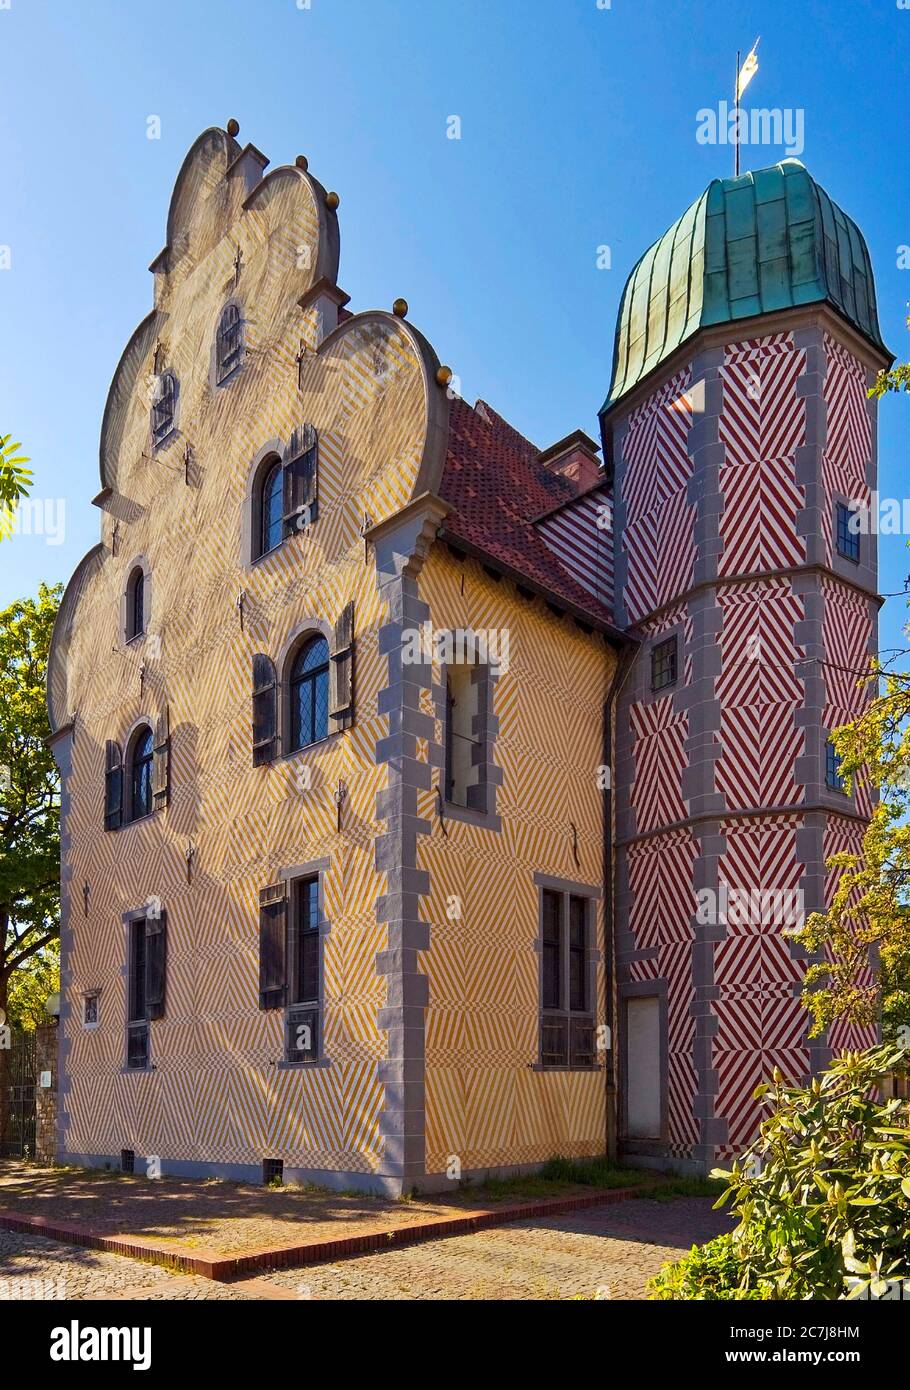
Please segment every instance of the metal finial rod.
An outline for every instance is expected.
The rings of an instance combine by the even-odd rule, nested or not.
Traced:
[[[741,51],[737,50],[734,86],[734,129],[733,133],[734,155],[734,177],[738,177],[740,172],[739,123],[739,87]]]

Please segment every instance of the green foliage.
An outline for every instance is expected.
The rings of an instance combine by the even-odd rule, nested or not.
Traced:
[[[0,1007],[5,1007],[8,982],[12,972],[46,948],[56,938],[59,928],[59,778],[53,757],[45,742],[50,732],[45,697],[49,645],[62,587],[41,586],[38,597],[20,600],[0,612]]]
[[[693,1246],[690,1252],[675,1264],[666,1265],[649,1284],[649,1296],[656,1301],[693,1301],[762,1300],[774,1298],[772,1292],[742,1284],[745,1276],[737,1244],[731,1234],[724,1234],[701,1246]]]
[[[884,1292],[883,1279],[910,1279],[910,1103],[903,1100],[880,1101],[875,1087],[884,1074],[907,1067],[906,1050],[884,1044],[864,1052],[844,1054],[807,1087],[786,1084],[777,1070],[773,1084],[760,1086],[754,1095],[772,1105],[751,1155],[723,1176],[729,1185],[716,1206],[729,1203],[740,1219],[735,1229],[662,1270],[650,1286],[650,1296],[657,1299],[735,1299],[834,1300],[848,1298],[847,1275],[861,1279],[853,1297],[870,1284],[874,1293]]]
[[[23,466],[30,460],[16,453],[22,446],[17,442],[11,442],[11,435],[0,436],[0,540],[10,534],[12,529],[15,505],[27,494],[32,478],[32,472]]]
[[[45,1005],[48,997],[60,989],[60,964],[59,941],[52,941],[49,945],[24,961],[10,976],[6,1009],[9,1022],[16,1027],[25,1030],[31,1030],[47,1020]]]
[[[874,673],[882,682],[879,692],[856,722],[832,732],[848,789],[863,777],[882,794],[863,837],[861,854],[839,853],[828,861],[841,872],[831,904],[825,912],[811,914],[797,939],[809,952],[824,953],[825,958],[810,966],[805,976],[803,998],[812,1015],[812,1036],[817,1036],[839,1018],[861,1025],[881,1022],[884,1037],[893,1038],[902,1024],[910,1024],[910,908],[906,899],[910,878],[910,794],[910,676]],[[868,976],[873,950],[879,964],[875,976]]]
[[[608,1188],[630,1186],[643,1182],[647,1175],[633,1169],[622,1168],[604,1155],[588,1159],[572,1159],[560,1157],[551,1158],[543,1167],[539,1176],[546,1181]]]

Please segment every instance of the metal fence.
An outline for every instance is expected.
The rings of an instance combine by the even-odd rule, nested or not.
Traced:
[[[34,1157],[36,1142],[36,1033],[13,1030],[10,1037],[10,1048],[0,1055],[0,1073],[5,1091],[5,1104],[0,1105],[0,1157],[11,1158]]]

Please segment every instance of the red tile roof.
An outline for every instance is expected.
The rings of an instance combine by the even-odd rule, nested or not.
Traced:
[[[447,456],[439,495],[454,508],[443,524],[443,533],[456,547],[461,540],[466,547],[527,580],[530,586],[539,589],[600,625],[614,629],[612,612],[579,585],[559,562],[533,525],[533,519],[577,495],[578,490],[570,480],[550,472],[539,463],[539,449],[481,400],[473,407],[458,398],[451,401]]]

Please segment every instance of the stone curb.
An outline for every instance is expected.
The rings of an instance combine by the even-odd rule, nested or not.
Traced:
[[[465,1234],[521,1220],[546,1217],[646,1196],[663,1185],[659,1181],[620,1189],[600,1189],[582,1195],[489,1208],[455,1217],[436,1217],[408,1225],[339,1238],[253,1249],[230,1255],[214,1250],[160,1243],[140,1237],[104,1235],[86,1226],[59,1223],[40,1216],[25,1216],[0,1209],[0,1228],[26,1233],[170,1267],[221,1282],[257,1271],[328,1262],[354,1254],[361,1254]]]

